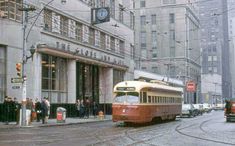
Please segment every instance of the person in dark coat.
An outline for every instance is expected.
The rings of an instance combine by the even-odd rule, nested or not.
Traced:
[[[5,124],[8,125],[9,124],[10,116],[10,112],[11,108],[10,110],[11,106],[10,99],[8,97],[7,95],[4,100],[3,107],[5,110],[4,116],[5,114],[4,118]]]
[[[83,118],[84,118],[85,110],[84,102],[83,98],[80,102],[80,116],[78,117]]]
[[[19,124],[20,114],[21,104],[18,102],[16,97],[15,97],[13,102],[15,111],[15,116],[16,124],[18,125]]]
[[[85,104],[85,117],[88,118],[89,118],[90,108],[90,101],[87,97],[86,99]]]
[[[41,116],[41,104],[39,100],[38,99],[37,97],[35,100],[35,110],[37,117],[37,122],[40,122]]]
[[[96,102],[94,101],[92,104],[92,111],[94,118],[96,118],[98,110],[98,106]]]
[[[46,103],[46,99],[44,98],[41,103],[41,112],[42,124],[45,124],[45,120],[48,115],[48,107]]]

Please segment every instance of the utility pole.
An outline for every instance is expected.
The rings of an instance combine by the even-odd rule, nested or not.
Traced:
[[[22,110],[21,123],[20,121],[22,127],[23,126],[27,126],[26,119],[26,74],[25,67],[27,59],[26,54],[27,43],[26,36],[26,32],[28,21],[28,12],[31,11],[37,10],[33,7],[27,7],[29,6],[25,7],[24,5],[26,4],[26,0],[23,0],[22,7],[21,9],[18,9],[23,12],[23,45],[22,62],[22,76],[23,80],[22,85]]]
[[[212,100],[212,104],[214,104],[214,99],[215,101],[215,105],[217,105],[216,90],[216,85],[219,83],[214,82],[213,83],[215,86],[214,92],[214,96],[211,97],[213,97]]]

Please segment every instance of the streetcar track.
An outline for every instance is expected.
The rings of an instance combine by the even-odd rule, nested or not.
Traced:
[[[222,144],[231,145],[235,145],[235,143],[225,142],[217,140],[206,138],[196,136],[185,133],[179,130],[182,130],[178,128],[182,125],[180,124],[176,126],[175,131],[182,135],[192,138],[199,139],[201,140],[213,142]],[[208,119],[207,122],[209,121]]]

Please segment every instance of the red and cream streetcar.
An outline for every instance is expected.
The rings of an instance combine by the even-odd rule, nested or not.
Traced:
[[[114,122],[121,121],[128,123],[141,123],[150,122],[155,119],[168,120],[175,120],[176,116],[181,114],[182,104],[182,97],[183,89],[178,87],[173,87],[163,83],[159,82],[155,82],[133,81],[124,81],[117,84],[114,88],[114,98],[112,106],[112,117]]]

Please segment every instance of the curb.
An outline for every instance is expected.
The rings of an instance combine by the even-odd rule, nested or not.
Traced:
[[[113,121],[110,119],[105,119],[107,120],[103,119],[105,120],[90,121],[79,122],[69,123],[64,122],[66,123],[60,123],[46,124],[42,125],[44,124],[37,125],[23,126],[22,126],[11,124],[13,125],[8,125],[0,126],[0,129],[10,129],[29,128],[44,127],[53,127],[60,126],[75,125],[82,124],[93,123],[104,122]]]

